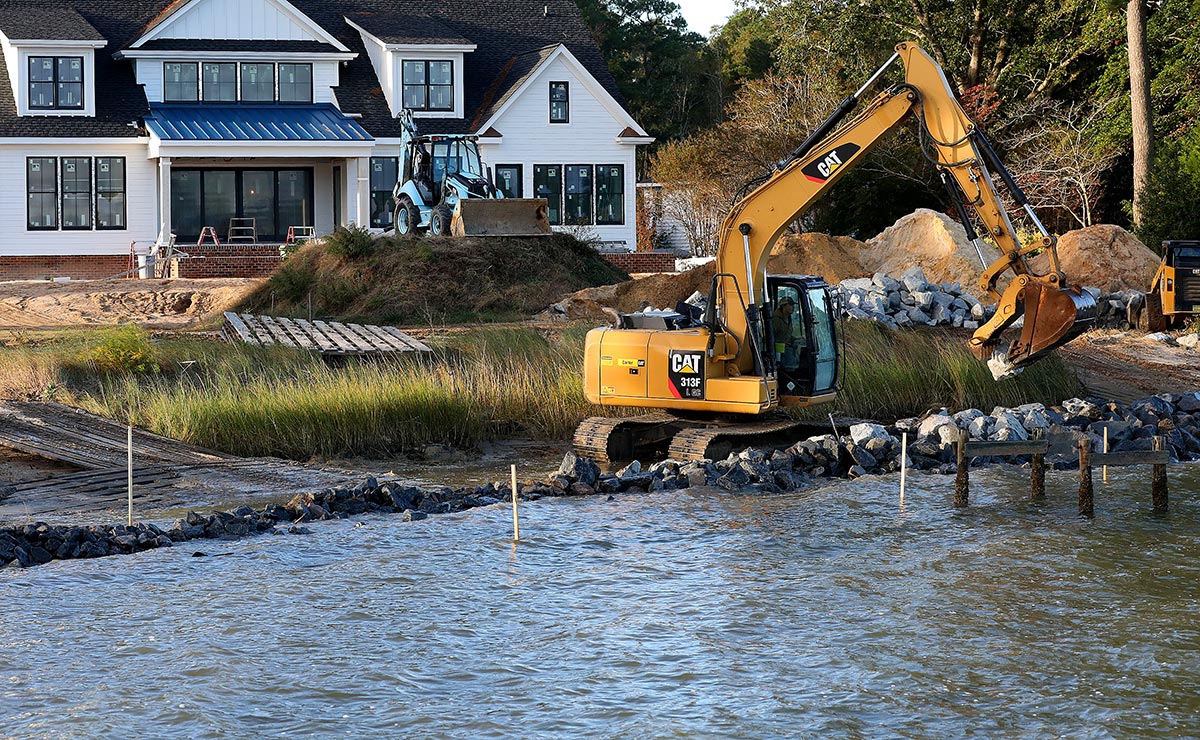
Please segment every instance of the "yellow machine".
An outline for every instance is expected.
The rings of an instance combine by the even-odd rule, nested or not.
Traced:
[[[936,164],[984,265],[978,288],[998,304],[994,317],[976,331],[969,345],[998,378],[1013,373],[1083,331],[1095,317],[1095,303],[1088,293],[1068,283],[1059,268],[1054,239],[1045,229],[984,136],[960,108],[941,68],[917,45],[903,42],[889,61],[878,70],[764,180],[748,184],[754,189],[734,206],[721,227],[715,274],[703,316],[681,305],[675,313],[649,312],[621,315],[619,327],[592,330],[586,338],[585,394],[598,405],[656,409],[660,412],[631,419],[590,418],[577,429],[574,445],[584,454],[603,459],[629,459],[645,447],[668,447],[675,459],[715,458],[735,443],[760,445],[785,442],[798,424],[786,420],[764,423],[760,416],[781,406],[803,406],[833,401],[838,390],[841,360],[834,293],[821,279],[808,276],[766,276],[766,259],[779,235],[867,154],[882,137],[915,113],[926,155]],[[1023,247],[997,194],[993,177],[998,177],[1039,230],[1041,239]],[[862,96],[898,58],[903,63],[906,78],[871,101],[866,109],[842,125]],[[964,204],[972,207],[1003,256],[988,266]],[[1034,274],[1026,258],[1046,251],[1051,269],[1045,274]],[[1023,315],[1021,335],[1002,346],[1001,333]],[[1002,292],[996,282],[1009,269],[1015,276]]]
[[[1131,323],[1149,331],[1162,331],[1181,326],[1189,319],[1200,316],[1200,241],[1164,241],[1162,261],[1145,296],[1145,303],[1138,312],[1139,316],[1131,316]]]

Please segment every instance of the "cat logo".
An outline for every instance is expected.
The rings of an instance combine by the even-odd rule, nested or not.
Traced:
[[[702,352],[689,352],[673,350],[669,353],[668,374],[668,387],[671,395],[678,399],[704,399],[705,371],[704,356]]]
[[[808,180],[816,183],[823,184],[856,153],[861,149],[858,145],[848,143],[840,146],[817,157],[814,161],[802,168],[802,172]]]

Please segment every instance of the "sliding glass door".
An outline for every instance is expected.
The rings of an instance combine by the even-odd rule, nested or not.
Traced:
[[[174,169],[171,173],[172,203],[171,216],[172,230],[181,242],[196,241],[203,226],[213,226],[222,241],[227,237],[230,218],[254,218],[258,242],[283,242],[290,226],[313,226],[313,182],[311,169]]]

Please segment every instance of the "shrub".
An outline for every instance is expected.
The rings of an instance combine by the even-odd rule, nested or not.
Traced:
[[[99,344],[91,349],[88,360],[102,373],[124,373],[151,374],[160,372],[157,352],[146,331],[137,326],[125,325],[107,332]]]
[[[326,248],[329,253],[345,259],[357,259],[370,255],[374,250],[374,237],[367,228],[356,224],[348,226],[340,226],[325,240]]]

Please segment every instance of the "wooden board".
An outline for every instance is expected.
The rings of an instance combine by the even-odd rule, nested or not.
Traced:
[[[1029,441],[988,442],[968,442],[966,446],[966,454],[972,456],[986,457],[1001,456],[1010,456],[1034,454],[1046,454],[1049,446],[1047,440],[1031,440]]]
[[[258,346],[282,345],[333,356],[362,355],[377,355],[399,352],[431,352],[429,346],[394,327],[339,323],[226,312],[221,334],[227,342],[242,342]]]
[[[1168,464],[1170,460],[1170,453],[1164,449],[1160,451],[1124,451],[1105,453],[1090,453],[1090,462],[1093,467],[1102,466],[1119,466]]]

